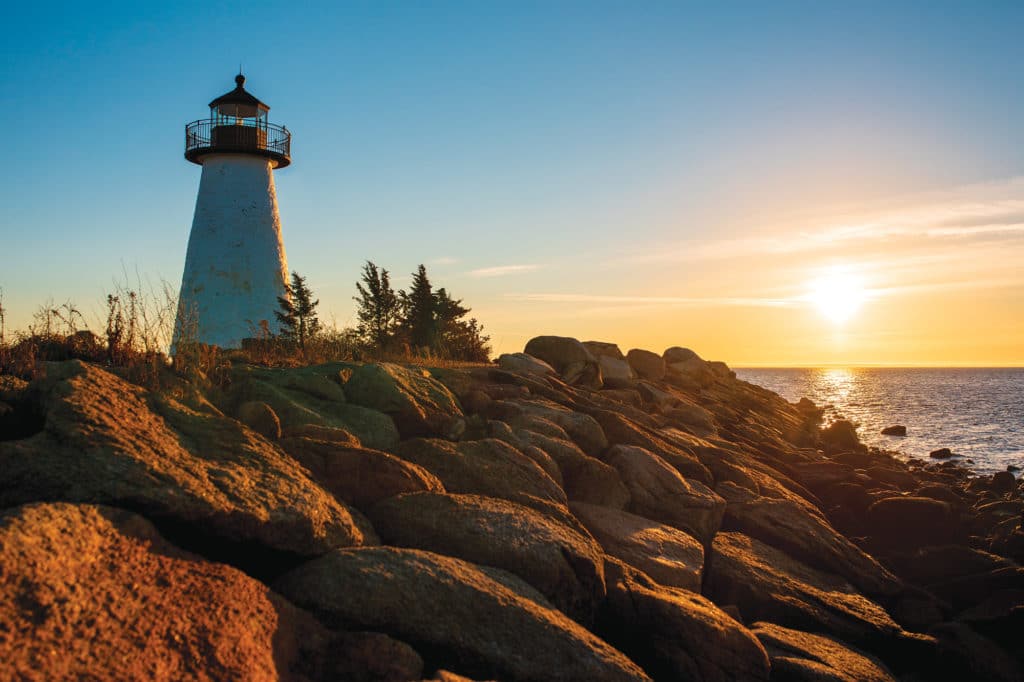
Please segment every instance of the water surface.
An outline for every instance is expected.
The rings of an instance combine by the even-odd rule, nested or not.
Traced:
[[[948,446],[954,453],[973,460],[971,468],[980,474],[1006,470],[1008,465],[1024,467],[1024,368],[839,368],[805,369],[736,369],[738,378],[769,388],[792,402],[806,396],[820,406],[828,406],[825,419],[832,419],[838,414],[858,423],[860,436],[865,443],[897,451],[908,457],[928,457],[930,451]],[[906,425],[908,435],[904,437],[881,436],[880,430],[892,424]]]

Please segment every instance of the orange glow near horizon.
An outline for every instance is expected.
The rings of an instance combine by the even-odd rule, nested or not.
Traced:
[[[1024,366],[1024,181],[1023,177],[1002,182],[954,187],[935,193],[897,198],[875,205],[865,202],[856,209],[823,207],[801,213],[764,216],[710,238],[642,245],[636,251],[543,265],[530,273],[529,281],[489,281],[495,288],[494,307],[476,309],[489,324],[496,352],[517,352],[533,334],[555,334],[617,343],[621,349],[642,348],[658,352],[675,345],[690,347],[703,357],[724,361],[733,366]]]

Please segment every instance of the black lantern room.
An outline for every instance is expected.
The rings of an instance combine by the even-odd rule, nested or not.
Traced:
[[[257,155],[271,159],[277,169],[290,165],[290,133],[287,128],[269,123],[268,118],[269,107],[244,89],[245,76],[238,74],[235,78],[236,88],[210,102],[210,117],[186,124],[186,138],[185,159],[201,165],[204,156],[220,153],[240,153]]]

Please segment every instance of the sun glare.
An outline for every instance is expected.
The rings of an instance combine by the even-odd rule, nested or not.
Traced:
[[[868,296],[862,279],[845,268],[832,268],[810,283],[807,298],[823,316],[835,324],[846,323],[860,308]]]

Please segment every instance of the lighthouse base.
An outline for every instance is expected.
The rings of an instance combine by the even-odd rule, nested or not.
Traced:
[[[261,157],[242,154],[216,154],[203,157],[203,169],[188,246],[179,302],[174,344],[197,342],[228,348],[239,348],[243,339],[279,330],[274,312],[279,309],[278,298],[284,295],[287,269],[271,161]]]

